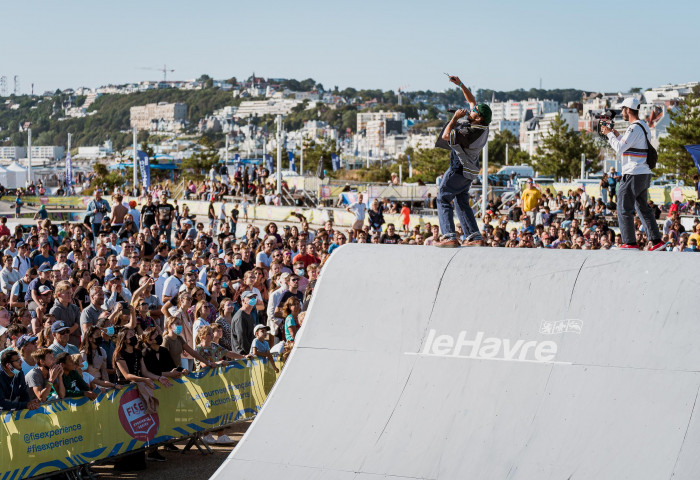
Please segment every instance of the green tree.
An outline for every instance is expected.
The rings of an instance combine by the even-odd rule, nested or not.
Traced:
[[[450,160],[450,152],[444,149],[435,148],[420,150],[415,150],[409,147],[404,155],[400,156],[396,163],[390,166],[391,172],[398,173],[398,165],[402,165],[402,172],[404,177],[407,181],[414,182],[420,180],[426,183],[433,183],[437,176],[441,175],[447,170]],[[407,156],[410,156],[413,172],[413,176],[409,178],[408,160]]]
[[[509,163],[513,163],[514,154],[519,150],[519,141],[511,131],[507,130],[504,130],[496,133],[493,140],[489,142],[488,152],[489,164],[500,165],[505,165],[505,156],[506,146],[508,149],[508,153]]]
[[[202,147],[199,152],[195,153],[181,162],[181,168],[186,174],[187,178],[191,178],[199,180],[203,178],[209,169],[219,161],[219,155],[212,142],[206,137],[202,137],[199,142]]]
[[[591,133],[587,132],[576,132],[567,125],[561,115],[557,115],[550,125],[550,131],[544,135],[542,143],[537,149],[536,156],[533,161],[537,169],[541,174],[567,178],[577,178],[580,174],[580,162],[581,154],[584,154],[589,161],[588,169],[594,171],[600,168],[599,160],[600,154],[600,149]]]
[[[700,144],[700,86],[696,86],[688,97],[674,109],[668,112],[671,122],[667,130],[668,136],[661,138],[658,151],[659,155],[658,167],[654,173],[678,174],[688,183],[698,172],[690,155],[684,147],[685,145]]]

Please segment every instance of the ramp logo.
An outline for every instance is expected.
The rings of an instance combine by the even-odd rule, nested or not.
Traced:
[[[562,320],[552,320],[548,321],[546,320],[541,323],[540,329],[540,333],[546,335],[550,335],[564,333],[572,333],[581,334],[583,321],[579,319],[566,319]]]
[[[120,405],[118,413],[120,422],[126,432],[132,437],[140,441],[151,441],[155,436],[159,427],[159,419],[157,414],[153,414],[147,413],[145,404],[139,395],[136,388],[125,393],[120,400]]]
[[[520,339],[514,341],[506,338],[486,337],[485,332],[478,332],[470,337],[467,331],[461,331],[456,338],[450,335],[437,335],[436,329],[430,329],[424,348],[419,353],[406,352],[407,355],[432,356],[485,360],[554,364],[571,364],[567,362],[555,362],[558,346],[555,341],[528,341]]]

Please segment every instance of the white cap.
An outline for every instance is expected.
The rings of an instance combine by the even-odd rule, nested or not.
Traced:
[[[262,324],[259,324],[255,326],[254,330],[254,334],[257,333],[258,330],[265,329],[263,330],[269,331],[270,329],[271,328],[267,326]]]
[[[625,107],[629,108],[633,110],[639,110],[640,103],[639,100],[633,97],[628,97],[630,98],[627,98],[622,102],[621,107]]]

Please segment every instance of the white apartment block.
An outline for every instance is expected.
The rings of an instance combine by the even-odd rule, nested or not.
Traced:
[[[378,152],[384,150],[384,142],[386,135],[386,124],[385,120],[371,120],[366,122],[365,127],[367,143],[369,149]]]
[[[157,126],[157,129],[171,131],[179,131],[187,120],[187,105],[183,103],[174,103],[170,104],[162,102],[157,104],[148,104],[144,106],[135,106],[130,108],[130,119],[132,128],[149,131],[153,129],[154,122]]]
[[[409,134],[407,138],[407,147],[411,147],[415,150],[422,150],[435,148],[435,144],[437,139],[437,133],[433,134]]]
[[[5,160],[17,160],[21,158],[25,158],[27,151],[26,147],[4,146],[0,146],[0,159]]]
[[[385,138],[384,145],[383,149],[386,155],[397,159],[403,154],[404,154],[408,145],[408,139],[407,135],[390,135]]]
[[[65,147],[61,146],[31,146],[31,152],[32,158],[36,158],[59,159],[64,157],[65,151]]]
[[[538,146],[540,146],[545,136],[549,135],[551,124],[557,115],[561,114],[565,124],[575,131],[579,131],[579,119],[577,109],[562,109],[558,112],[553,112],[535,117],[521,124],[519,135],[520,149],[526,151],[531,155],[535,155]]]
[[[493,140],[496,134],[503,131],[507,130],[511,132],[517,139],[520,133],[520,121],[504,120],[500,120],[498,121],[492,121],[489,126],[489,140]]]
[[[397,121],[403,124],[405,121],[405,114],[402,112],[387,112],[382,111],[378,112],[369,112],[357,113],[357,132],[359,132],[366,129],[369,121]],[[396,133],[403,133],[403,129],[402,131]]]
[[[104,144],[100,146],[84,146],[78,147],[78,153],[75,158],[81,158],[92,159],[103,158],[113,154],[113,145],[111,140],[106,140]]]
[[[529,99],[524,101],[516,101],[510,100],[506,102],[494,102],[490,104],[492,112],[492,122],[501,120],[518,121],[524,121],[527,111],[530,110],[534,116],[543,115],[549,113],[557,112],[559,108],[559,102],[548,100]]]
[[[242,101],[235,115],[240,118],[246,118],[250,116],[277,115],[286,115],[290,113],[294,107],[301,104],[302,100],[290,99],[269,99],[271,100],[248,101]]]
[[[700,84],[699,82],[689,82],[687,83],[674,85],[670,84],[665,85],[648,90],[643,93],[647,103],[661,103],[680,99],[688,95],[692,92],[692,89]]]

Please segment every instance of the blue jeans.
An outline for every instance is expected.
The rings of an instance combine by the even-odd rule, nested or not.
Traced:
[[[453,200],[462,229],[466,238],[472,240],[478,240],[482,238],[479,232],[478,227],[474,213],[469,203],[469,191],[472,181],[466,178],[460,173],[448,169],[444,175],[438,191],[437,199],[437,205],[438,215],[441,231],[446,239],[455,239],[456,235],[454,221]]]
[[[98,238],[98,234],[101,229],[101,224],[99,223],[91,223],[91,225],[93,236],[93,244],[96,248]]]
[[[652,210],[648,203],[648,189],[650,185],[651,177],[650,173],[640,175],[623,175],[622,179],[619,184],[618,197],[618,222],[623,244],[636,245],[636,233],[634,224],[635,210],[644,226],[646,231],[648,240],[657,243],[661,241],[661,235],[655,218]]]

